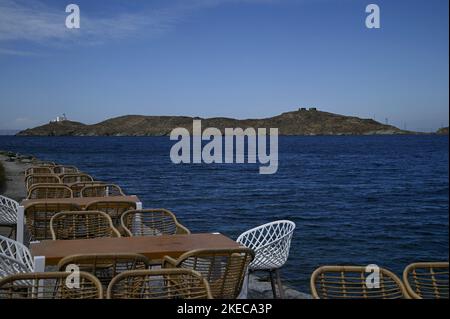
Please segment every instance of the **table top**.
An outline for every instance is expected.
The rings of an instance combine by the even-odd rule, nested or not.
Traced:
[[[199,249],[233,249],[243,247],[238,243],[231,239],[219,233],[204,233],[202,234],[166,235],[160,236],[132,237],[108,238],[104,238],[77,240],[45,240],[38,243],[31,243],[30,249],[33,256],[45,256],[46,265],[56,265],[63,258],[70,255],[83,254],[106,254],[129,253],[136,253],[141,254],[152,260],[156,260],[161,259],[165,256],[170,256],[176,258],[188,251]]]
[[[119,196],[97,197],[82,197],[66,198],[44,199],[34,199],[24,200],[20,203],[25,209],[29,206],[36,203],[46,203],[53,204],[51,203],[71,204],[75,204],[80,206],[85,207],[92,202],[97,201],[122,202],[120,201],[140,202],[139,198],[133,194],[129,196]]]

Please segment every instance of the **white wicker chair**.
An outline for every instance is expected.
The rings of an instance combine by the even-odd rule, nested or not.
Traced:
[[[295,223],[287,220],[279,220],[256,227],[245,232],[238,237],[237,242],[251,249],[255,252],[255,258],[249,266],[249,271],[268,271],[269,273],[274,297],[277,298],[274,273],[276,277],[280,298],[284,298],[284,293],[281,282],[279,270],[286,262],[288,258],[292,236],[295,228]]]
[[[0,195],[0,227],[6,227],[11,228],[11,232],[9,236],[11,236],[13,232],[16,228],[17,220],[17,213],[19,205],[18,202],[15,201],[7,197]]]
[[[12,275],[19,273],[26,273],[34,271],[34,264],[33,259],[30,252],[28,248],[22,244],[14,240],[5,237],[0,235],[0,279],[7,276]]]

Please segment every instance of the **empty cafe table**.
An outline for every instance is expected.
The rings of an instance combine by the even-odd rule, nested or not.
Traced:
[[[57,265],[60,260],[67,256],[79,254],[103,254],[136,253],[141,254],[152,260],[160,260],[165,256],[176,258],[188,251],[199,249],[232,249],[243,247],[235,241],[219,233],[206,233],[202,234],[167,235],[157,236],[135,237],[103,238],[76,240],[46,240],[39,242],[31,243],[30,248],[35,261],[35,271],[44,271],[46,266]]]
[[[27,207],[33,204],[38,203],[46,203],[50,204],[54,203],[63,204],[74,204],[79,206],[83,209],[89,204],[95,201],[106,201],[113,202],[115,201],[120,202],[124,201],[136,203],[136,209],[142,209],[142,204],[138,197],[134,195],[129,196],[122,196],[100,197],[85,197],[67,198],[45,199],[35,199],[23,200],[20,205],[18,209],[17,224],[17,231],[16,240],[23,244],[24,236],[25,218],[24,213]]]

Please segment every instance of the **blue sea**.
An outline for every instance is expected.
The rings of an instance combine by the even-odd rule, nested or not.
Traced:
[[[309,292],[309,277],[315,268],[327,264],[376,264],[389,268],[399,275],[407,264],[417,261],[437,261],[448,260],[449,248],[449,140],[447,136],[371,136],[279,137],[279,169],[275,175],[258,175],[259,164],[173,164],[168,154],[174,142],[165,137],[23,137],[1,136],[0,149],[32,154],[42,159],[75,165],[97,179],[118,184],[129,194],[138,194],[146,207],[163,207],[172,210],[184,225],[194,232],[221,232],[234,239],[245,230],[273,220],[286,219],[294,221],[297,226],[293,239],[289,260],[282,272],[283,280],[303,292]]]

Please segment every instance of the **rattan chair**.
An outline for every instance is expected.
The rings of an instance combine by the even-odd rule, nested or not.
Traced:
[[[91,182],[94,180],[93,179],[90,175],[82,173],[75,173],[71,174],[64,174],[60,176],[62,183],[67,184],[83,182]]]
[[[47,166],[34,166],[25,170],[25,177],[26,177],[33,174],[44,174],[49,175],[53,174],[53,171],[51,167]]]
[[[9,236],[10,238],[16,228],[17,224],[17,215],[19,204],[14,200],[4,196],[0,195],[0,227],[6,227],[11,229]]]
[[[32,204],[26,208],[24,213],[26,222],[27,229],[31,237],[31,240],[45,240],[52,239],[50,228],[50,221],[53,216],[58,213],[64,211],[78,211],[82,209],[77,205],[72,204],[50,203],[44,203],[38,203]]]
[[[0,299],[103,299],[103,289],[101,284],[97,278],[90,274],[85,272],[79,272],[77,275],[78,281],[78,285],[74,284],[69,286],[66,281],[70,282],[75,274],[68,272],[46,272],[42,273],[36,273],[18,274],[9,276],[0,280]]]
[[[52,170],[53,172],[53,167],[57,166],[57,164],[55,162],[42,160],[35,160],[33,164],[38,167],[50,167]]]
[[[89,185],[84,187],[81,191],[81,197],[107,197],[120,196],[124,196],[124,194],[122,190],[119,186],[112,184],[104,184],[100,185]]]
[[[130,253],[126,254],[97,254],[75,255],[64,257],[58,264],[59,271],[65,271],[69,265],[74,265],[78,266],[80,270],[90,273],[96,276],[103,285],[105,291],[112,279],[119,274],[125,271],[138,270],[145,270],[149,268],[149,260],[145,256],[138,254],[133,254]]]
[[[322,266],[314,271],[311,277],[310,284],[313,298],[318,299],[410,299],[403,284],[399,278],[393,273],[383,268],[379,267],[379,288],[367,286],[367,276],[374,272],[366,272],[366,267],[360,266]]]
[[[62,184],[35,184],[29,189],[27,199],[44,199],[67,198],[72,198],[73,194],[72,190],[67,186]]]
[[[237,242],[251,249],[255,252],[255,257],[249,267],[249,271],[265,271],[269,272],[274,299],[278,297],[284,299],[284,290],[281,281],[279,269],[285,264],[288,258],[289,254],[292,237],[295,229],[295,223],[287,220],[279,220],[256,227],[245,232],[237,238]],[[280,294],[277,294],[276,285]]]
[[[416,299],[449,299],[449,262],[423,262],[421,263],[412,263],[406,267],[403,273],[403,281],[406,287],[406,289],[411,298]]]
[[[74,198],[75,197],[81,197],[81,191],[84,187],[89,186],[98,186],[103,185],[106,183],[99,181],[91,181],[89,182],[79,182],[71,184],[70,187],[72,190]]]
[[[62,240],[85,239],[108,237],[120,237],[119,231],[113,226],[111,218],[105,213],[98,211],[65,211],[55,214],[50,221],[50,229],[53,240]]]
[[[166,209],[146,209],[144,210],[131,210],[122,214],[121,219],[121,223],[122,227],[128,236],[157,236],[162,235],[185,234],[190,234],[189,230],[178,222],[174,214]]]
[[[107,289],[107,298],[110,299],[212,299],[212,296],[209,285],[205,278],[198,272],[188,269],[173,268],[171,269],[146,270],[126,271],[113,278]]]
[[[136,203],[128,201],[114,201],[102,200],[98,200],[92,202],[87,205],[86,210],[92,210],[101,211],[106,213],[112,218],[114,226],[120,226],[120,218],[123,213],[129,210],[136,210]]]
[[[35,174],[27,176],[25,182],[28,191],[30,188],[36,184],[61,184],[61,181],[59,177],[55,175],[49,174]]]
[[[79,171],[77,167],[68,165],[58,165],[53,167],[53,173],[56,174],[60,175],[65,174],[74,174],[79,173]]]
[[[238,248],[236,249],[196,250],[185,253],[176,260],[166,255],[163,261],[163,268],[178,268],[191,269],[197,271],[206,279],[210,286],[211,291],[214,298],[225,299],[235,299],[239,294],[241,290],[248,266],[254,257],[253,250],[246,248]]]
[[[14,240],[5,237],[0,235],[0,278],[19,273],[26,273],[34,271],[34,262],[30,252],[28,248],[22,244]]]

